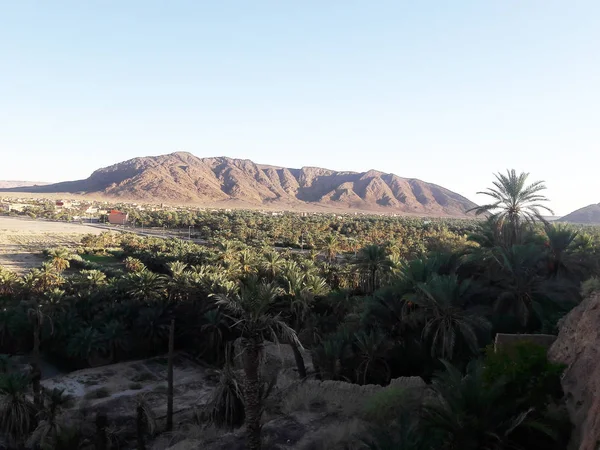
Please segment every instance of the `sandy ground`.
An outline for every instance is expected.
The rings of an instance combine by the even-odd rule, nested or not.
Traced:
[[[55,388],[64,389],[66,394],[72,397],[75,401],[74,409],[84,406],[96,409],[107,409],[113,419],[118,416],[134,416],[136,398],[142,393],[158,419],[166,416],[167,398],[167,355],[144,360],[132,361],[81,370],[43,380],[41,385],[50,389]],[[199,366],[184,355],[176,355],[174,359],[174,385],[175,413],[190,412],[194,407],[207,402],[215,385],[213,371]]]
[[[22,273],[33,267],[38,266],[42,261],[41,251],[46,248],[56,246],[72,246],[79,243],[84,234],[100,234],[104,230],[85,225],[63,223],[57,222],[38,221],[11,217],[0,217],[0,265],[18,273]]]

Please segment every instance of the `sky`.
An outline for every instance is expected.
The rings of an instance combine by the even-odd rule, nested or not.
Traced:
[[[191,1],[117,0],[0,1],[0,180],[62,181],[85,178],[96,169],[135,157],[187,151],[200,157],[227,156],[290,167],[317,166],[340,170],[379,170],[439,184],[480,203],[486,200],[475,193],[490,186],[496,172],[514,169],[531,173],[531,181],[545,180],[551,207],[560,215],[600,200],[600,151],[600,2],[596,0],[398,0],[388,1],[318,0]]]

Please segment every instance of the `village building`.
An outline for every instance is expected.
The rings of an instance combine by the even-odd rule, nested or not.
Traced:
[[[110,224],[123,225],[127,224],[128,218],[128,214],[117,210],[111,210],[108,215],[108,221]]]

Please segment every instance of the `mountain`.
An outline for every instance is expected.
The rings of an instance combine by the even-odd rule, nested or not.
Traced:
[[[91,194],[136,201],[181,203],[226,204],[233,206],[259,206],[283,209],[346,209],[443,216],[464,216],[466,211],[475,206],[470,200],[442,187],[415,179],[409,179],[373,170],[361,173],[353,172],[342,172],[312,167],[293,169],[257,164],[249,160],[235,159],[225,157],[199,158],[189,153],[179,152],[162,156],[136,158],[97,170],[88,179],[19,189],[19,191],[43,193],[70,193]]]
[[[590,205],[572,212],[569,214],[559,219],[558,221],[563,222],[568,222],[582,224],[600,224],[600,203]]]
[[[0,180],[0,189],[13,188],[20,187],[39,186],[48,185],[49,183],[42,182],[22,181],[4,180]]]

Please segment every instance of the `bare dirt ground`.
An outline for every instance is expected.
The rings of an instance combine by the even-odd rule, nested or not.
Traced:
[[[77,245],[84,234],[100,234],[104,230],[85,225],[45,221],[40,221],[9,217],[0,217],[0,265],[18,273],[22,273],[40,264],[43,260],[41,253],[43,249],[56,246],[72,246]]]

